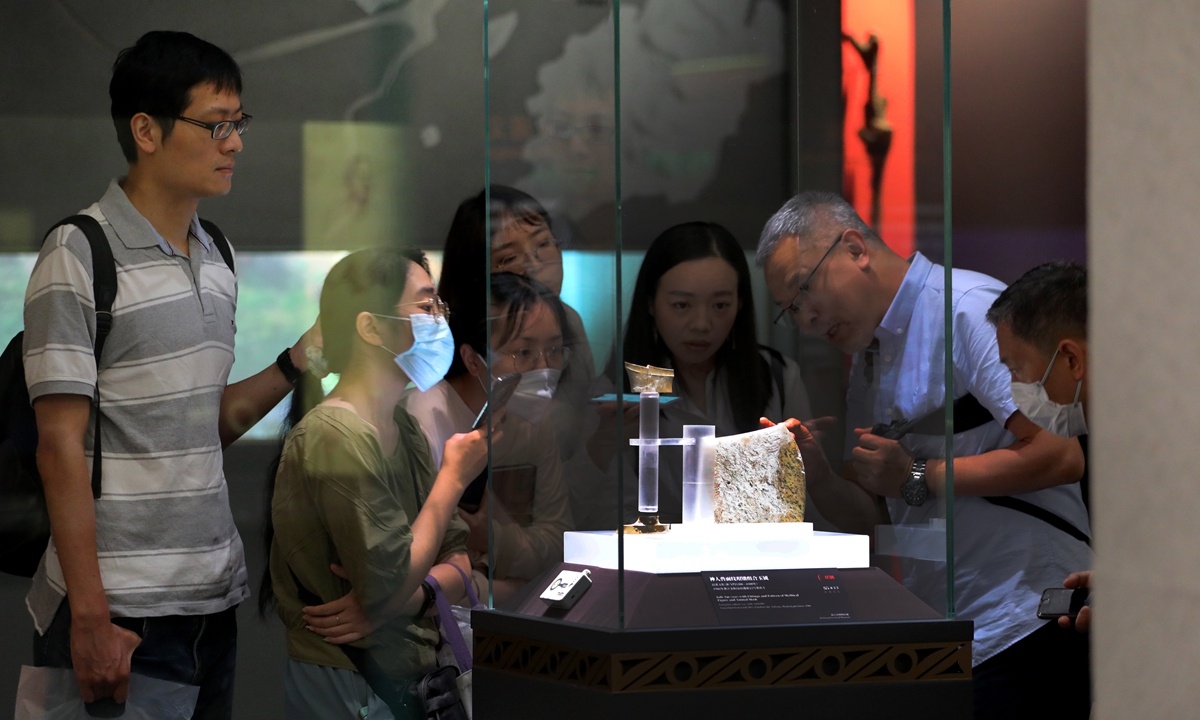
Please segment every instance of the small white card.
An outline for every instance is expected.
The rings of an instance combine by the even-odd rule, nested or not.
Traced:
[[[589,571],[585,569],[581,572],[568,570],[561,571],[558,575],[540,596],[543,602],[553,608],[570,609],[592,584]]]

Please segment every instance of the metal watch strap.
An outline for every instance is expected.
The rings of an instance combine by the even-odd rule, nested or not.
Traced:
[[[909,471],[908,478],[901,489],[901,494],[906,503],[911,506],[921,506],[927,501],[929,494],[928,485],[926,481],[926,459],[915,459]]]
[[[302,371],[299,370],[292,361],[290,355],[290,349],[284,349],[277,358],[276,363],[287,381],[294,386],[298,383],[302,375]]]

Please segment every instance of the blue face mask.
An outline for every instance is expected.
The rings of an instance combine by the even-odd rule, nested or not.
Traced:
[[[447,322],[442,318],[427,314],[414,314],[408,317],[381,315],[375,314],[380,317],[411,322],[414,339],[413,347],[399,355],[384,346],[384,348],[395,355],[395,362],[421,392],[425,392],[442,380],[452,363],[455,347],[453,337]]]

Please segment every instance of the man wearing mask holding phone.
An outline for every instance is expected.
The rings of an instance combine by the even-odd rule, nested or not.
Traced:
[[[1025,416],[1044,429],[1061,436],[1077,438],[1086,454],[1087,450],[1086,408],[1088,403],[1087,316],[1087,270],[1079,263],[1051,262],[1029,271],[1000,294],[987,313],[987,318],[996,328],[1000,359],[1011,372],[1014,402]],[[1069,617],[1061,617],[1058,624],[1086,632],[1090,625],[1090,607],[1085,606],[1073,623]],[[1091,571],[1080,571],[1070,575],[1063,583],[1066,588],[1090,587]],[[1086,471],[1079,485],[1085,505],[1089,503],[1088,475]]]

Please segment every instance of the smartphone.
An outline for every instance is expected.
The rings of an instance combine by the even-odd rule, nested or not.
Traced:
[[[1037,611],[1037,618],[1050,620],[1065,616],[1075,618],[1087,603],[1089,592],[1088,588],[1069,589],[1065,588],[1050,588],[1044,590]]]
[[[490,403],[486,402],[472,425],[472,431],[486,426],[488,412],[490,407],[497,411],[504,408],[514,393],[521,377],[521,373],[512,373],[495,379],[492,383]]]
[[[494,468],[493,489],[495,496],[519,525],[526,526],[532,522],[531,512],[534,488],[536,481],[536,467],[532,465],[518,465]],[[457,506],[473,514],[481,507],[487,484],[487,468],[465,489]]]

